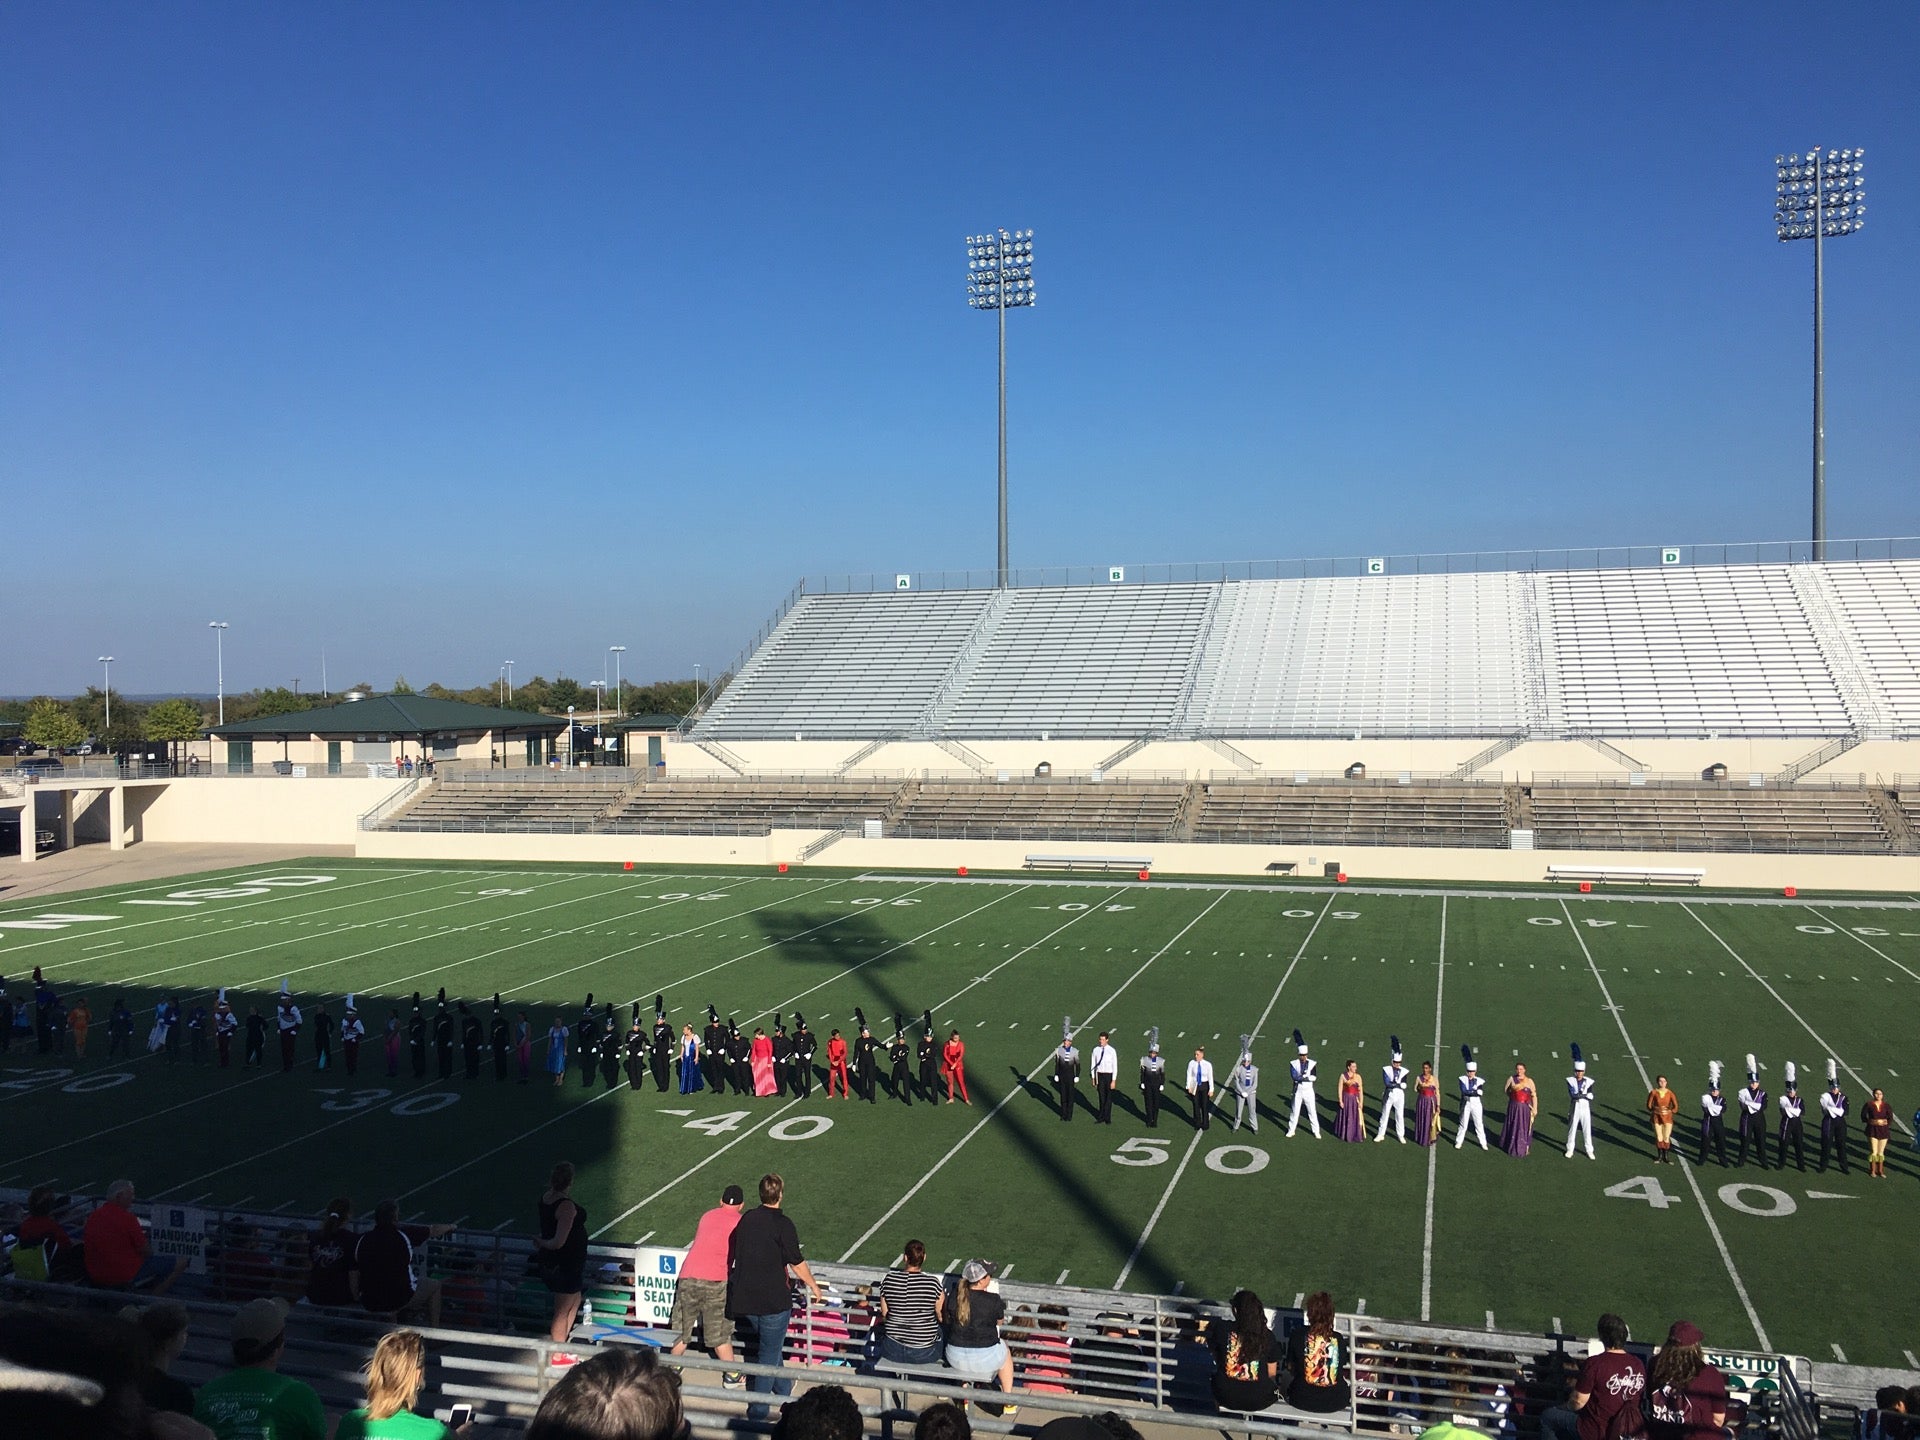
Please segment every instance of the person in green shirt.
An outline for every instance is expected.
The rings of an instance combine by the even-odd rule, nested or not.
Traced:
[[[276,1374],[284,1348],[287,1304],[279,1299],[257,1299],[239,1308],[231,1325],[235,1368],[198,1389],[193,1415],[220,1440],[326,1440],[327,1420],[317,1393],[308,1384]]]
[[[442,1440],[457,1433],[440,1421],[414,1413],[411,1409],[424,1385],[426,1353],[423,1337],[415,1331],[402,1329],[381,1336],[367,1365],[367,1405],[349,1412],[340,1421],[334,1440]]]

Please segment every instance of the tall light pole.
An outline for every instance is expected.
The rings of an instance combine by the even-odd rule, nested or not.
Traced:
[[[621,658],[628,648],[624,645],[614,645],[609,647],[610,652],[614,657],[614,680],[616,695],[616,717],[623,715],[621,683]]]
[[[1032,306],[1035,302],[1033,276],[1033,230],[999,231],[968,237],[968,304],[975,309],[996,311],[998,318],[998,511],[997,586],[1005,589],[1009,582],[1007,468],[1006,359],[1006,310]]]
[[[704,692],[701,673],[703,666],[699,663],[694,663],[693,669],[696,686],[696,692],[692,709],[694,714],[698,715],[701,698]]]
[[[103,666],[104,685],[105,715],[103,727],[107,733],[103,737],[111,754],[111,693],[110,666],[115,657],[108,655],[97,658]]]
[[[1812,238],[1814,245],[1813,438],[1812,557],[1817,562],[1826,559],[1824,415],[1824,240],[1855,232],[1864,227],[1864,150],[1814,147],[1804,154],[1777,155],[1776,234],[1781,242]]]
[[[573,767],[574,751],[574,722],[575,708],[572,704],[567,709],[567,762],[569,770]]]
[[[512,691],[511,674],[514,661],[509,659],[503,662],[502,668],[504,676],[504,703],[510,705],[512,697]]]
[[[223,643],[225,629],[229,628],[228,622],[216,621],[209,622],[209,627],[216,630],[218,723],[224,726],[224,688]]]
[[[603,679],[588,682],[588,687],[596,690],[596,721],[599,722],[603,719],[605,691],[609,683]]]

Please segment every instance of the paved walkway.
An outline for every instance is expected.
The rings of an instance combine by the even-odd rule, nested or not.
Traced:
[[[28,865],[15,858],[0,858],[0,903],[110,886],[116,886],[243,866],[270,864],[311,856],[352,856],[352,846],[309,846],[142,842],[115,853],[102,841],[46,855]]]

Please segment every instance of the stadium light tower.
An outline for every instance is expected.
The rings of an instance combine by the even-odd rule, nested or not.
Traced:
[[[998,516],[997,587],[1006,588],[1009,582],[1007,468],[1006,355],[1006,310],[1029,307],[1035,303],[1033,276],[1033,230],[998,231],[968,237],[968,303],[973,309],[996,311],[998,319]]]
[[[101,656],[97,658],[103,666],[105,715],[102,727],[106,733],[103,737],[110,748],[111,716],[111,690],[110,667],[116,657],[110,656]]]
[[[1824,297],[1823,240],[1856,232],[1864,226],[1864,150],[1814,147],[1804,154],[1777,155],[1776,234],[1781,243],[1808,238],[1814,241],[1813,442],[1812,559],[1825,560],[1824,351]]]
[[[229,626],[228,621],[209,621],[209,628],[213,628],[216,633],[217,671],[217,707],[218,723],[224,726],[224,671],[223,652],[224,632]]]

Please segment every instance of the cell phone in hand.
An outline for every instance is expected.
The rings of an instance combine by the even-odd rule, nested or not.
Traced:
[[[473,1406],[469,1403],[461,1403],[453,1406],[451,1410],[448,1422],[449,1427],[456,1429],[470,1423],[473,1417]]]

